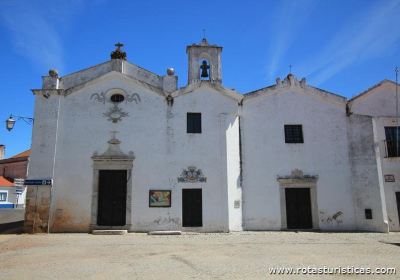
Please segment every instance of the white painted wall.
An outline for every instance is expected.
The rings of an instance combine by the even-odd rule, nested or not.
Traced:
[[[398,184],[383,184],[383,174],[390,171],[400,177],[398,162],[383,158],[379,144],[383,141],[385,123],[394,119],[380,117],[393,114],[393,107],[389,101],[393,98],[391,82],[386,82],[371,91],[383,90],[378,94],[367,94],[350,102],[352,117],[346,116],[346,99],[306,85],[305,80],[297,81],[292,75],[273,86],[246,96],[242,105],[238,105],[241,99],[239,95],[207,81],[195,82],[182,89],[172,92],[176,87],[177,76],[159,76],[127,62],[115,60],[61,78],[58,82],[49,76],[44,78],[44,87],[64,87],[64,92],[52,92],[44,97],[45,90],[36,92],[35,101],[35,118],[28,178],[53,178],[50,221],[52,231],[88,231],[91,220],[92,193],[94,180],[92,156],[96,152],[101,155],[108,147],[107,141],[112,138],[112,131],[116,131],[123,153],[133,152],[135,156],[132,172],[132,204],[131,231],[168,230],[222,231],[253,230],[282,230],[282,206],[285,202],[276,176],[289,176],[294,169],[301,169],[305,174],[318,175],[314,225],[323,230],[364,230],[385,231],[388,222],[391,230],[399,230],[393,198],[394,192],[400,189]],[[182,228],[182,191],[186,188],[201,188],[203,197],[203,228]],[[118,106],[129,115],[114,124],[104,116],[114,105],[108,100],[104,103],[94,99],[91,95],[106,92],[114,88],[121,89],[127,94],[140,94],[140,103],[124,102]],[[150,189],[172,190],[172,206],[168,208],[149,208],[148,198]],[[284,144],[284,124],[299,124],[303,126],[304,144]],[[186,133],[186,115],[189,111],[202,113],[202,134],[190,134]],[[202,170],[208,182],[180,183],[178,178],[191,165]],[[50,197],[49,187],[39,191],[39,201],[48,201]],[[372,208],[374,219],[365,221],[364,208]],[[172,105],[167,105],[166,96],[169,92],[174,99]],[[30,201],[37,195],[31,187],[27,197]],[[41,227],[46,228],[46,214],[41,214]]]
[[[399,219],[397,208],[400,207],[397,203],[395,193],[400,191],[400,158],[396,157],[386,158],[385,135],[385,127],[396,126],[396,85],[393,81],[384,80],[369,90],[349,102],[349,106],[353,116],[361,115],[370,116],[369,126],[374,130],[368,133],[368,137],[363,137],[364,141],[371,141],[370,146],[373,146],[374,153],[370,156],[375,160],[373,171],[371,170],[368,177],[374,176],[378,182],[372,184],[370,189],[376,186],[379,190],[380,200],[371,195],[369,200],[374,200],[374,204],[379,205],[383,208],[382,212],[386,226],[391,231],[400,231]],[[385,182],[384,177],[386,174],[394,175],[396,182]],[[360,135],[365,134],[365,129],[359,130],[355,134]],[[371,152],[371,147],[365,147],[363,153]],[[359,167],[365,171],[365,163]],[[362,176],[359,180],[366,180]],[[365,202],[366,200],[360,199],[359,201]],[[356,123],[353,128],[357,129]],[[359,120],[362,117],[358,116]]]
[[[343,98],[305,86],[301,86],[299,82],[292,80],[292,84],[288,83],[265,89],[246,97],[243,103],[242,128],[243,167],[244,181],[243,204],[244,228],[248,230],[281,230],[281,209],[280,188],[276,177],[290,175],[293,169],[301,169],[305,174],[318,175],[317,189],[318,217],[319,228],[323,230],[343,230],[354,229],[354,212],[352,200],[352,190],[349,182],[350,174],[346,125],[345,102]],[[303,125],[304,144],[285,144],[284,131],[284,124],[299,124]],[[329,219],[340,210],[343,214],[336,219]]]
[[[349,106],[353,114],[373,116],[375,117],[394,116],[396,115],[396,98],[395,94],[396,88],[396,84],[393,82],[388,80],[384,80],[375,86],[358,97],[354,99],[349,102]]]
[[[7,193],[7,200],[3,202],[4,201],[0,201],[0,204],[14,204],[14,207],[17,208],[24,208],[26,192],[26,188],[24,188],[23,192],[19,195],[17,195],[15,186],[8,187],[0,186],[0,193]]]
[[[387,157],[386,149],[384,140],[386,139],[385,131],[385,127],[396,126],[396,118],[384,117],[373,117],[374,131],[374,138],[376,154],[376,159],[378,166],[378,171],[381,188],[384,193],[385,202],[387,214],[387,219],[390,231],[400,231],[400,218],[398,214],[398,207],[396,199],[396,192],[400,192],[400,157]],[[395,175],[395,182],[385,182],[384,175]]]
[[[387,223],[387,216],[385,207],[383,191],[381,187],[378,170],[379,170],[376,158],[374,135],[374,128],[371,116],[356,115],[354,114],[349,117],[348,127],[349,151],[349,155],[351,166],[351,183],[354,195],[354,200],[353,200],[355,212],[357,229],[361,230],[386,232],[388,228]],[[373,218],[372,220],[365,218],[365,209],[371,209]]]
[[[55,126],[57,118],[50,117],[59,106],[59,118],[54,168],[51,217],[52,231],[87,231],[90,223],[93,176],[92,157],[94,152],[103,153],[107,148],[112,131],[118,131],[116,136],[121,142],[121,149],[126,153],[132,151],[135,155],[132,173],[132,230],[138,231],[182,229],[182,188],[201,188],[203,192],[203,227],[194,229],[198,231],[227,231],[231,229],[240,229],[240,210],[235,209],[235,214],[228,213],[228,185],[231,199],[241,198],[238,184],[239,170],[239,149],[238,142],[237,101],[216,91],[208,82],[203,82],[192,91],[175,97],[173,106],[168,106],[164,96],[145,84],[126,77],[118,72],[110,72],[73,90],[66,96],[52,96],[46,100],[41,95],[36,96],[36,108],[35,135],[29,173],[30,179],[51,174],[52,166],[51,158],[54,154],[52,147],[43,145],[47,139],[54,139]],[[138,93],[141,99],[140,103],[124,103],[119,106],[130,115],[115,124],[102,115],[113,106],[110,102],[101,103],[91,98],[92,94],[104,92],[113,88],[120,88],[129,94]],[[172,208],[149,208],[148,197],[150,189],[172,189]],[[207,183],[178,183],[177,178],[189,166],[195,166],[201,169],[207,178]],[[186,134],[186,112],[202,112],[202,134]],[[227,146],[232,155],[227,166]],[[228,182],[228,171],[233,179]],[[45,169],[41,170],[43,161]],[[45,125],[51,120],[51,125]]]

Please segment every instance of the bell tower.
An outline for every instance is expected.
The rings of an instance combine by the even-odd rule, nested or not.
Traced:
[[[203,38],[200,44],[193,44],[187,47],[186,51],[188,55],[188,84],[199,82],[201,80],[208,80],[214,83],[222,83],[221,58],[222,47],[215,45],[209,45],[207,39]]]

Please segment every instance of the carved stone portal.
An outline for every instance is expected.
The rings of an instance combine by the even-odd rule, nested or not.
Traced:
[[[189,166],[188,168],[183,170],[180,176],[179,178],[178,176],[178,182],[187,183],[206,182],[207,179],[202,172],[202,170],[197,168],[193,166]]]

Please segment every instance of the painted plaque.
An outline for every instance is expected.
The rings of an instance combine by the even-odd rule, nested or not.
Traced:
[[[149,193],[149,207],[171,207],[171,191],[169,190],[150,190]]]
[[[395,182],[395,176],[390,174],[391,175],[384,175],[385,181],[386,182]]]

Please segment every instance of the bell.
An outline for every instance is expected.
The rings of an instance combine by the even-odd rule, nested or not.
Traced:
[[[207,62],[204,60],[203,60],[202,64],[200,68],[201,68],[201,76],[202,78],[206,78],[209,77],[208,70],[210,68],[208,64],[207,66]]]

